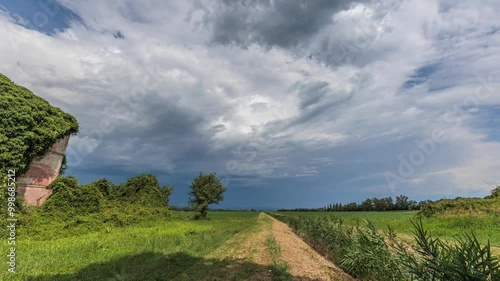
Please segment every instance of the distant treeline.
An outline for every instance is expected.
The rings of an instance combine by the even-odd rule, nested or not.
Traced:
[[[433,202],[430,200],[426,200],[418,202],[414,200],[410,200],[408,196],[404,195],[398,195],[394,201],[392,197],[376,198],[369,198],[363,201],[359,204],[355,202],[352,202],[347,204],[337,203],[333,203],[323,207],[319,208],[307,208],[285,209],[281,209],[277,211],[314,212],[340,212],[363,211],[382,211],[405,210],[419,210],[424,205]]]
[[[428,216],[445,213],[453,213],[465,211],[471,214],[476,213],[493,213],[500,214],[500,186],[495,187],[497,188],[492,189],[490,195],[483,198],[466,198],[458,197],[454,199],[441,199],[436,201],[428,200],[421,201],[417,203],[415,200],[410,200],[408,196],[404,195],[396,196],[394,201],[392,197],[378,198],[370,198],[363,201],[360,204],[353,202],[346,204],[338,203],[332,204],[319,208],[306,208],[284,209],[279,209],[278,212],[340,212],[363,211],[385,211],[408,210],[419,210],[421,215]]]
[[[258,210],[252,209],[234,209],[214,208],[208,208],[209,211],[224,212],[255,212]],[[169,210],[173,211],[192,212],[196,210],[193,207],[189,206],[169,206]]]

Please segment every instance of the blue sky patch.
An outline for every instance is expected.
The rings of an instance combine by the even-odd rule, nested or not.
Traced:
[[[16,21],[16,23],[30,29],[39,31],[48,35],[51,35],[69,28],[71,22],[73,21],[84,22],[75,12],[61,5],[57,2],[52,0],[28,0],[20,1],[0,0],[0,9],[7,11]]]
[[[429,80],[430,76],[434,73],[439,69],[439,65],[437,64],[428,64],[416,70],[414,74],[409,77],[407,81],[403,84],[403,88],[406,89],[412,88],[419,85],[424,83]]]

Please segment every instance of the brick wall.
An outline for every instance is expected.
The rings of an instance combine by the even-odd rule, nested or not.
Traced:
[[[33,160],[27,172],[23,175],[17,178],[18,186],[18,192],[25,200],[27,204],[37,206],[43,204],[53,191],[46,188],[49,185],[58,177],[59,173],[70,136],[68,135],[55,143],[47,153],[46,155],[38,159]]]

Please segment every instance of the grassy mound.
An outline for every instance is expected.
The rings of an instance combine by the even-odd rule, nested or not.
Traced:
[[[79,126],[77,120],[72,116],[55,107],[51,106],[47,101],[35,95],[29,90],[16,84],[4,75],[0,74],[0,166],[4,169],[15,169],[18,175],[24,173],[33,159],[38,156],[43,156],[57,140],[69,134],[74,134],[78,132]]]

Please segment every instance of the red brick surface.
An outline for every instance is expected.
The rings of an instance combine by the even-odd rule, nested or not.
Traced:
[[[29,187],[31,186],[24,187],[20,186],[19,188],[18,186],[18,191],[19,195],[23,197],[26,203],[33,206],[38,206],[43,204],[46,200],[52,193],[52,191],[53,190],[42,187]]]
[[[27,172],[23,176],[18,177],[17,181],[19,186],[18,189],[19,194],[24,197],[27,204],[34,205],[39,205],[43,204],[52,191],[44,188],[49,185],[58,177],[65,151],[69,141],[69,135],[54,144],[46,155],[42,158],[33,160]]]

